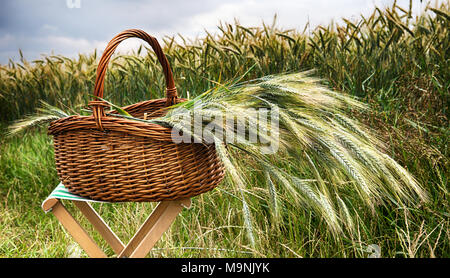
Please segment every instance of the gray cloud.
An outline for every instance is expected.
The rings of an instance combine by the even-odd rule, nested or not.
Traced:
[[[179,24],[185,18],[193,14],[204,12],[214,8],[221,1],[164,1],[160,0],[154,1],[115,1],[97,0],[93,1],[81,0],[81,8],[69,8],[66,0],[42,0],[36,1],[14,0],[8,0],[2,3],[0,28],[0,32],[13,31],[17,34],[27,35],[42,34],[42,29],[44,25],[56,27],[56,35],[69,35],[77,37],[84,37],[88,39],[96,39],[110,35],[124,28],[135,27],[150,27],[156,30]]]

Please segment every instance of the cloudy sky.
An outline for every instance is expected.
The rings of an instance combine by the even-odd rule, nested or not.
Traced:
[[[121,31],[130,28],[142,29],[159,39],[166,35],[171,36],[179,34],[188,38],[202,37],[205,29],[212,33],[218,32],[216,26],[221,22],[232,22],[236,17],[242,26],[261,26],[261,22],[271,23],[275,14],[277,14],[277,26],[285,28],[296,28],[302,31],[309,20],[311,26],[328,23],[332,20],[338,21],[343,17],[357,19],[360,14],[368,15],[375,6],[382,7],[392,4],[393,0],[227,0],[135,0],[129,1],[105,0],[3,0],[0,3],[0,64],[6,64],[9,59],[18,60],[20,48],[27,60],[37,59],[43,54],[60,54],[74,58],[79,53],[91,53],[96,47],[100,53],[111,38]],[[140,41],[132,39],[120,46],[118,50],[124,52],[138,46]],[[414,11],[418,11],[425,6],[425,1],[413,0]],[[409,0],[397,0],[398,5],[408,8]]]

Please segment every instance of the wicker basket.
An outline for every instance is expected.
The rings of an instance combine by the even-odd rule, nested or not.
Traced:
[[[88,103],[93,111],[93,116],[71,116],[51,122],[49,132],[54,138],[56,168],[60,179],[70,192],[95,200],[114,202],[122,202],[126,201],[141,202],[172,200],[190,197],[209,191],[220,183],[224,175],[224,168],[217,156],[213,145],[202,144],[174,143],[171,137],[171,128],[107,115],[104,110],[108,106],[104,101],[95,100]],[[140,30],[125,30],[111,40],[104,51],[98,66],[94,92],[95,96],[103,98],[104,80],[108,63],[118,44],[127,38],[136,37],[144,40],[150,44],[162,66],[166,82],[166,98],[141,102],[122,108],[133,116],[143,118],[145,112],[149,118],[163,116],[166,107],[185,100],[178,98],[170,66],[157,40]]]

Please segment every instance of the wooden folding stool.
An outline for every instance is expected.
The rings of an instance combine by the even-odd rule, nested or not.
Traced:
[[[126,246],[122,242],[92,207],[89,202],[97,202],[92,200],[71,194],[61,182],[42,204],[42,207],[45,212],[51,211],[59,221],[90,257],[103,258],[107,257],[87,232],[79,223],[68,211],[64,206],[61,201],[63,199],[72,201],[93,226],[111,247],[119,258],[142,258],[146,256],[161,237],[164,232],[168,230],[175,219],[181,211],[183,207],[190,208],[191,202],[190,198],[171,201],[160,202]]]

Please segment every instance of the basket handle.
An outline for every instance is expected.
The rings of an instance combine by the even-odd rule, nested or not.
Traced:
[[[94,91],[94,95],[97,97],[103,98],[104,85],[104,81],[108,64],[111,57],[119,44],[126,39],[136,37],[134,38],[139,38],[147,42],[153,49],[163,69],[166,83],[166,90],[167,106],[174,104],[177,98],[177,91],[175,85],[171,68],[167,59],[161,47],[156,39],[145,32],[137,29],[130,29],[121,32],[112,39],[107,45],[98,65]],[[109,106],[103,101],[96,99],[88,104],[92,107],[93,115],[99,129],[103,130],[101,118],[105,116],[104,108]]]

